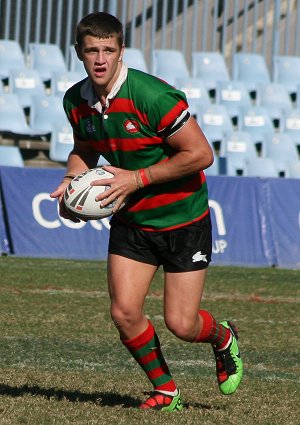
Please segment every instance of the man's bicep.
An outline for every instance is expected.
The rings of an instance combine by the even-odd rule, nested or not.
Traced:
[[[191,116],[189,116],[188,120],[172,135],[166,139],[167,143],[176,150],[184,150],[195,149],[201,146],[209,147],[209,144],[204,134],[195,119]]]

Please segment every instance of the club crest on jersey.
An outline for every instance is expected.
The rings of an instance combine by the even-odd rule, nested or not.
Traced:
[[[140,126],[139,122],[133,119],[126,119],[123,124],[123,126],[126,132],[133,134],[134,133],[138,133],[140,130]]]

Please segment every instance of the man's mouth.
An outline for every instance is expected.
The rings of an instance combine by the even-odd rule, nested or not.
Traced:
[[[106,71],[106,67],[96,67],[95,69],[94,67],[94,72],[96,77],[102,77],[105,73]]]

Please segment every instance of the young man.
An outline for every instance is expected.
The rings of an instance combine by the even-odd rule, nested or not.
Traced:
[[[206,181],[203,170],[213,163],[213,155],[210,146],[196,122],[190,115],[184,94],[157,78],[127,67],[122,61],[124,49],[122,24],[114,17],[105,13],[93,13],[82,19],[77,28],[76,39],[76,49],[79,59],[83,61],[88,77],[68,90],[64,99],[64,108],[74,131],[74,147],[68,159],[66,176],[51,196],[59,199],[61,216],[73,219],[65,210],[62,198],[70,179],[83,171],[96,166],[100,153],[113,165],[104,167],[115,175],[112,180],[94,181],[94,185],[110,184],[110,189],[98,197],[99,205],[106,205],[116,199],[115,213],[111,221],[108,261],[108,284],[111,301],[111,316],[120,334],[121,341],[144,371],[153,385],[154,392],[140,407],[144,409],[152,408],[167,411],[181,410],[183,406],[180,393],[161,352],[160,343],[152,323],[146,317],[143,310],[144,302],[152,280],[159,266],[164,268],[164,317],[166,325],[178,338],[191,343],[211,343],[216,359],[217,377],[221,393],[232,394],[239,386],[243,372],[243,366],[237,343],[237,334],[234,325],[227,321],[218,323],[208,311],[199,310],[207,268],[211,259],[211,230]],[[127,196],[130,200],[123,209],[117,210]]]

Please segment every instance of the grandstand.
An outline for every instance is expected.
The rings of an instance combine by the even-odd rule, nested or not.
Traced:
[[[72,146],[70,128],[61,106],[62,95],[69,86],[85,76],[85,71],[74,54],[73,40],[76,23],[87,13],[100,10],[115,14],[124,23],[127,51],[125,59],[129,66],[148,71],[185,91],[193,114],[201,125],[215,151],[216,165],[208,173],[214,175],[246,176],[253,158],[253,149],[248,159],[245,141],[249,139],[254,143],[256,158],[266,159],[274,164],[278,177],[296,177],[287,164],[300,162],[300,102],[299,55],[300,3],[295,0],[188,0],[184,1],[158,0],[133,1],[127,0],[86,1],[76,0],[72,2],[31,0],[20,2],[16,0],[5,0],[1,3],[0,49],[0,146],[13,146],[19,149],[22,159],[19,166],[42,167],[64,167],[68,153]],[[265,146],[268,140],[275,141],[289,139],[296,149],[286,150],[285,160],[287,165],[278,169],[275,158]],[[243,157],[246,166],[232,167],[234,157]],[[14,108],[14,116],[9,124],[8,105]],[[14,107],[12,102],[20,103]]]

